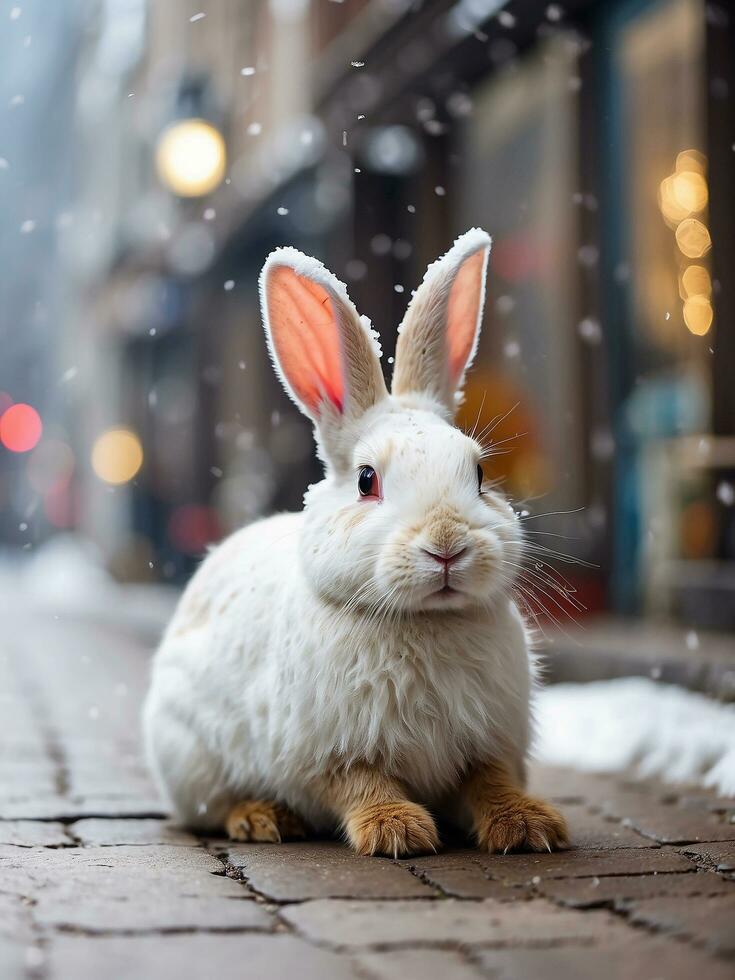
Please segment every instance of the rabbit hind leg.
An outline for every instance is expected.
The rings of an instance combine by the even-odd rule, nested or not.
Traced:
[[[299,816],[283,804],[266,800],[246,800],[238,803],[230,809],[225,821],[225,828],[230,839],[242,842],[281,842],[286,839],[306,838],[306,830]]]

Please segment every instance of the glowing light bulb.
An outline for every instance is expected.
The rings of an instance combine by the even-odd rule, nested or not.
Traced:
[[[122,428],[109,429],[99,436],[93,446],[91,458],[92,467],[96,475],[105,482],[115,485],[127,483],[137,474],[142,465],[144,457],[143,450],[138,436],[132,431]]]
[[[220,184],[225,174],[227,158],[224,139],[216,128],[202,119],[188,119],[174,123],[165,129],[160,136],[156,150],[156,165],[159,176],[164,183],[179,196],[196,197],[208,194]]]

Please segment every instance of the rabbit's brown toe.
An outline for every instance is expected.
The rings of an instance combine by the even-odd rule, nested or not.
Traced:
[[[491,808],[477,822],[476,831],[479,847],[491,853],[503,853],[520,850],[535,851],[539,852],[557,850],[566,846],[568,842],[568,833],[565,820],[556,809],[540,800],[525,796],[520,796],[502,806]]]
[[[358,808],[351,813],[346,822],[346,831],[351,844],[358,853],[368,855],[384,854],[395,858],[406,855],[435,851],[440,843],[435,824],[429,813],[423,807],[408,801],[374,803]]]
[[[278,842],[290,838],[302,838],[306,836],[304,827],[299,817],[286,807],[269,801],[249,800],[237,804],[230,811],[226,820],[226,831],[231,840],[245,842]]]

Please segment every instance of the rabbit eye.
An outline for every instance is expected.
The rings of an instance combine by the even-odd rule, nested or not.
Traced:
[[[379,497],[379,482],[377,473],[371,466],[364,466],[359,470],[358,479],[358,489],[361,497]]]
[[[478,487],[479,492],[482,492],[482,488],[484,480],[484,473],[481,464],[478,463],[477,467]]]

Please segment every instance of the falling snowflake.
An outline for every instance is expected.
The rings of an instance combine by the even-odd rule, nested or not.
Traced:
[[[445,188],[441,185],[437,185],[434,189],[436,195],[441,197],[445,196],[446,192]]]
[[[563,16],[563,10],[558,4],[550,4],[546,9],[546,16],[549,21],[553,22],[557,22],[561,20]]]
[[[498,15],[498,21],[501,26],[509,29],[515,26],[516,22],[515,16],[507,10],[503,10]]]
[[[732,506],[735,501],[735,488],[732,483],[726,481],[722,481],[718,484],[716,492],[717,498],[724,506]]]
[[[580,337],[588,343],[594,345],[599,344],[602,338],[602,331],[599,321],[591,317],[586,317],[578,324],[578,332]]]
[[[189,18],[190,23],[194,23],[200,21],[206,17],[206,13],[200,12]]]
[[[20,18],[22,12],[20,6],[16,6],[10,9],[10,20],[16,20]]]
[[[515,309],[515,299],[510,295],[504,294],[499,296],[495,304],[497,312],[502,316],[510,314]]]
[[[363,61],[351,61],[351,67],[356,68],[361,68],[365,67],[365,62]]]
[[[249,124],[247,128],[247,133],[250,135],[259,135],[262,131],[262,124],[259,122],[254,122]]]
[[[31,219],[27,219],[21,224],[20,228],[21,234],[28,234],[34,231],[36,226],[36,222]]]
[[[698,634],[693,630],[689,630],[686,635],[686,645],[689,650],[695,650],[699,648],[700,643]]]
[[[394,287],[394,291],[399,294],[404,292],[404,286],[400,284],[395,284]]]
[[[289,209],[285,207],[282,206],[277,208],[277,213],[279,216],[283,216],[288,215],[289,211]]]
[[[216,212],[214,208],[209,207],[204,210],[203,215],[204,220],[208,221],[212,221],[216,216]]]
[[[246,66],[241,69],[240,72],[241,75],[247,77],[254,75],[256,71],[255,67],[251,66]]]
[[[230,291],[234,288],[235,284],[235,281],[231,279],[224,281],[224,287],[225,291]]]

